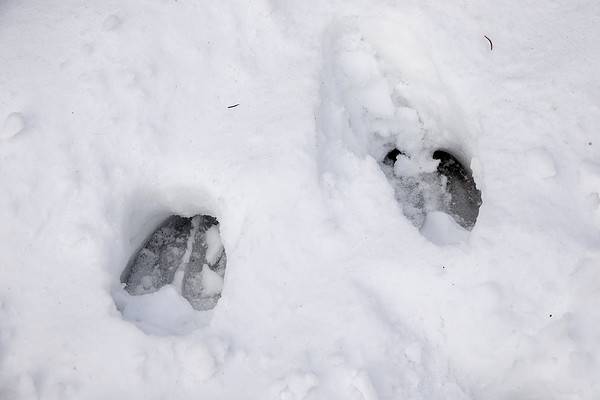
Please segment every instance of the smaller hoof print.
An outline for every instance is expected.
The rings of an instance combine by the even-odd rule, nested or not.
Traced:
[[[414,159],[403,151],[394,148],[388,152],[380,163],[382,169],[394,189],[396,198],[401,205],[406,216],[416,227],[422,228],[425,223],[428,214],[439,212],[447,213],[463,229],[470,230],[474,227],[479,213],[479,209],[482,203],[480,190],[478,189],[470,171],[452,154],[443,150],[435,150],[426,162]],[[436,168],[429,168],[431,162],[435,162]]]

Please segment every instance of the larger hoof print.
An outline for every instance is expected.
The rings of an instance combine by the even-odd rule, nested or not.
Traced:
[[[130,295],[142,295],[156,292],[168,283],[178,286],[178,292],[197,310],[208,310],[214,308],[221,295],[226,264],[226,256],[221,240],[216,218],[206,215],[197,215],[189,218],[173,215],[166,219],[147,239],[140,249],[130,260],[121,277],[124,288]]]

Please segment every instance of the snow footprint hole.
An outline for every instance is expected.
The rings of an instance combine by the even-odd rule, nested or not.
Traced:
[[[402,206],[403,212],[416,227],[420,228],[422,233],[432,241],[439,244],[449,244],[463,239],[451,236],[463,236],[475,226],[481,204],[481,193],[473,179],[471,171],[462,164],[457,157],[445,150],[437,150],[423,158],[422,156],[411,156],[395,147],[386,154],[380,164],[383,171],[393,187],[397,199]],[[453,229],[452,225],[457,225],[457,229]]]
[[[178,293],[189,302],[195,310],[209,310],[215,307],[221,296],[226,264],[226,255],[220,236],[217,219],[208,215],[198,215],[191,217],[172,215],[165,220],[146,240],[140,249],[131,258],[121,276],[121,281],[126,292],[134,296],[144,295],[156,292],[166,285],[172,284]]]

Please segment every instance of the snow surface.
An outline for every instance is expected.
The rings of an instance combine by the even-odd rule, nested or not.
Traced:
[[[520,1],[349,0],[317,1],[266,0],[246,1],[136,0],[74,1],[7,0],[0,3],[0,395],[0,399],[489,399],[596,399],[600,397],[600,53],[600,2],[590,0]],[[221,298],[214,311],[195,312],[172,285],[124,303],[119,277],[129,258],[162,220],[171,215],[209,214],[217,217],[228,263]],[[425,235],[405,217],[379,164],[387,152],[398,145],[424,163],[436,148],[451,152],[472,170],[483,200],[476,226],[455,242],[443,216],[433,215],[433,229]]]

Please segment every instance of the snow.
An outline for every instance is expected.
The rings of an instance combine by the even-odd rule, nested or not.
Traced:
[[[469,235],[468,231],[455,222],[452,216],[440,211],[432,211],[426,215],[423,226],[420,231],[423,235],[425,237],[435,244],[442,245],[457,244],[468,240]]]
[[[213,226],[206,231],[206,240],[207,244],[206,257],[207,262],[212,265],[216,263],[223,251],[223,246],[219,232],[217,226]]]
[[[6,118],[2,130],[0,134],[0,138],[5,139],[9,139],[18,134],[25,128],[25,120],[22,114],[18,112],[11,112]]]
[[[124,292],[117,291],[114,295],[115,303],[125,320],[130,321],[147,334],[160,335],[176,335],[189,334],[205,324],[206,316],[194,310],[189,302],[182,297],[174,285],[166,285],[155,292],[141,296],[132,296]]]
[[[545,148],[534,148],[527,151],[525,156],[527,159],[527,171],[530,176],[535,179],[553,178],[557,174],[554,158]]]
[[[274,0],[210,2],[147,0],[43,2],[28,0],[0,4],[0,314],[0,399],[9,399],[427,399],[597,399],[600,395],[600,211],[600,76],[600,53],[593,44],[600,33],[600,3],[591,0],[546,2],[397,0],[298,1]],[[132,297],[121,286],[120,277],[128,262],[152,232],[170,215],[212,215],[219,220],[219,235],[207,235],[208,256],[218,258],[222,245],[227,256],[224,278],[203,266],[198,276],[221,296],[213,310],[198,311],[181,295],[183,275],[154,292]],[[442,208],[427,209],[421,228],[407,217],[381,161],[395,147],[411,155],[399,172],[433,172],[432,152],[441,149],[454,155],[472,174],[483,200],[472,230],[462,229]]]

